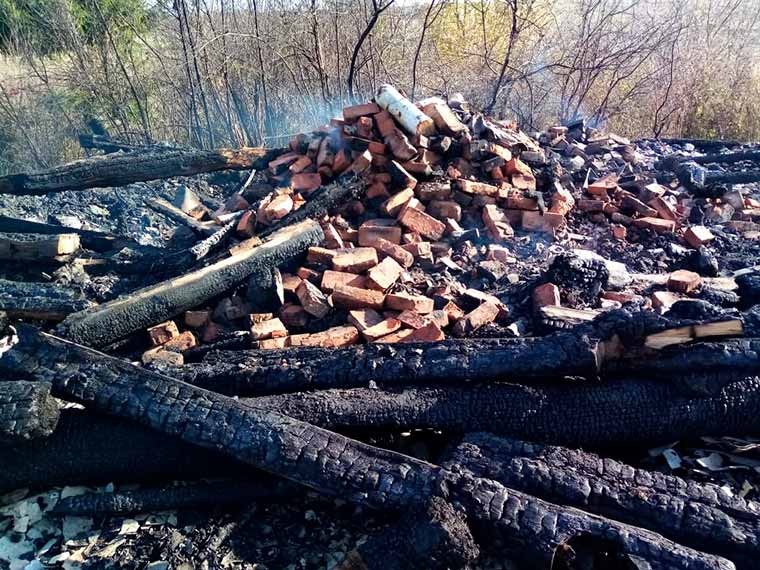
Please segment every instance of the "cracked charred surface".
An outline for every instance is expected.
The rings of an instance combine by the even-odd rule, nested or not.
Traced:
[[[370,344],[338,349],[307,347],[260,351],[227,351],[208,354],[203,363],[187,365],[178,376],[193,384],[226,394],[246,396],[291,392],[313,389],[363,387],[372,382],[386,386],[415,384],[456,384],[466,380],[492,380],[497,378],[534,379],[555,376],[595,376],[597,372],[596,342],[585,336],[570,333],[530,339],[493,339],[473,341],[447,341],[436,343]]]
[[[0,177],[0,193],[20,195],[42,195],[52,192],[123,186],[135,182],[167,178],[175,176],[187,176],[205,172],[233,169],[242,170],[254,168],[262,169],[282,151],[277,149],[253,148],[206,150],[176,148],[162,149],[154,151],[112,154],[80,160],[44,171],[30,174],[16,174]]]
[[[556,505],[507,488],[494,481],[475,478],[466,473],[457,473],[395,452],[385,451],[282,415],[176,381],[25,326],[18,327],[19,342],[0,359],[0,368],[43,380],[52,379],[54,393],[112,415],[127,418],[202,447],[217,449],[232,457],[323,492],[384,510],[397,511],[419,507],[437,493],[463,505],[470,519],[482,532],[493,531],[506,540],[505,555],[544,566],[554,558],[556,549],[571,539],[585,535],[612,540],[628,559],[643,559],[652,569],[729,570],[735,567],[727,560],[678,545],[654,533],[577,510]]]
[[[130,483],[188,479],[229,475],[249,476],[253,470],[220,454],[191,445],[174,438],[168,438],[155,431],[137,424],[75,408],[62,409],[58,424],[51,436],[26,442],[0,445],[3,467],[0,471],[0,493],[23,487],[42,489],[73,484],[106,484],[113,481]]]
[[[526,386],[502,383],[461,387],[432,388],[428,387],[379,390],[367,389],[331,390],[254,398],[258,405],[331,429],[343,431],[428,428],[450,432],[487,431],[515,438],[579,447],[602,447],[623,444],[658,444],[693,436],[754,433],[760,430],[760,378],[752,377],[727,384],[711,394],[702,394],[686,389],[679,385],[655,380],[628,378],[595,383]]]
[[[635,468],[620,462],[587,452],[496,437],[488,433],[469,434],[447,460],[443,467],[460,466],[480,478],[496,480],[506,486],[558,503],[570,505],[624,522],[649,528],[685,545],[724,556],[749,569],[760,551],[760,504],[745,500],[716,485],[689,481],[677,477]]]
[[[184,310],[209,300],[244,281],[249,275],[263,269],[278,266],[303,252],[311,246],[319,243],[324,237],[318,222],[306,221],[272,234],[267,242],[255,248],[224,259],[194,272],[137,291],[129,295],[84,311],[69,315],[56,329],[58,334],[78,343],[96,347],[102,347],[143,329],[176,316]]]
[[[56,427],[60,415],[58,403],[50,394],[51,385],[43,382],[12,381],[0,381],[0,443],[20,443],[25,441],[49,436]]]

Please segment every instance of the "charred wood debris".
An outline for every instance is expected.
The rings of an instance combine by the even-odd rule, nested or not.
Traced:
[[[471,110],[461,98],[412,101],[388,84],[371,101],[350,106],[328,124],[292,137],[287,148],[203,150],[119,142],[101,134],[79,137],[91,157],[46,171],[0,177],[0,370],[0,568],[19,570],[49,568],[340,568],[752,569],[760,558],[760,311],[760,185],[760,147],[731,141],[628,140],[578,121],[530,134]]]

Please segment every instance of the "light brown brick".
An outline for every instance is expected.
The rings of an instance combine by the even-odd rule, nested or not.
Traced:
[[[675,229],[675,222],[658,218],[648,217],[633,219],[633,223],[636,227],[648,229],[652,230],[658,233],[664,233],[673,232]]]
[[[353,273],[361,273],[378,264],[377,250],[371,247],[360,247],[339,252],[332,258],[333,269],[337,271],[343,271]]]
[[[482,195],[494,197],[498,195],[499,191],[498,187],[490,184],[472,181],[464,179],[459,179],[457,182],[457,188],[461,191],[473,195]]]
[[[179,335],[178,327],[174,321],[170,320],[148,328],[147,330],[152,346],[160,346]]]
[[[398,331],[401,327],[401,323],[397,319],[387,318],[376,324],[361,331],[362,336],[369,342],[373,342],[383,337]]]
[[[373,289],[384,291],[391,287],[396,282],[403,272],[403,267],[397,263],[392,257],[387,257],[377,265],[369,269],[367,273],[367,286]]]
[[[321,175],[318,173],[299,173],[293,175],[291,179],[291,187],[294,191],[308,194],[310,192],[317,190],[321,185]]]
[[[552,283],[546,283],[541,285],[540,285],[533,290],[532,297],[533,303],[536,308],[547,306],[560,306],[560,292],[558,287]]]
[[[495,205],[485,205],[482,212],[482,219],[491,238],[495,240],[502,240],[510,238],[514,235],[514,230],[510,224],[506,213]]]
[[[385,299],[385,294],[379,291],[342,285],[337,285],[332,294],[332,299],[335,306],[349,309],[366,308],[371,308],[381,310],[383,307]]]
[[[406,338],[413,334],[414,330],[412,329],[400,329],[400,330],[385,336],[375,341],[377,343],[385,343],[389,344],[401,342]]]
[[[264,350],[281,349],[290,346],[290,337],[285,336],[283,337],[273,338],[260,340],[257,345],[258,349]]]
[[[677,221],[677,216],[675,208],[670,202],[660,197],[656,197],[648,202],[649,206],[654,209],[661,218],[673,221]]]
[[[321,287],[322,290],[327,293],[331,293],[337,285],[346,285],[360,288],[364,288],[366,284],[366,277],[352,273],[342,272],[331,270],[325,270],[322,276]]]
[[[370,115],[375,115],[381,111],[380,107],[375,103],[369,102],[361,104],[344,107],[343,112],[343,118],[347,121],[352,121],[356,120],[360,117]]]
[[[387,295],[385,300],[387,308],[400,311],[409,310],[415,311],[420,314],[428,314],[434,310],[434,304],[433,300],[422,295],[415,295],[401,292]]]
[[[415,197],[414,190],[407,188],[394,194],[383,203],[381,207],[382,212],[390,216],[396,216],[407,202],[411,199]]]
[[[332,259],[339,253],[339,251],[321,247],[309,247],[307,254],[307,261],[310,263],[318,263],[326,265],[330,265],[332,263]]]
[[[323,318],[330,310],[326,295],[315,285],[308,281],[304,280],[299,286],[296,292],[298,298],[305,311],[316,318]]]
[[[494,321],[499,314],[499,307],[493,303],[486,301],[457,321],[452,328],[452,333],[456,336],[464,336],[473,332],[479,328]]]
[[[701,277],[697,273],[685,270],[677,270],[670,274],[667,283],[668,290],[684,293],[688,293],[697,289],[701,283]]]
[[[209,322],[210,318],[210,311],[205,310],[201,311],[186,311],[184,318],[185,325],[191,328],[200,328],[204,326]]]
[[[281,320],[278,317],[267,321],[262,321],[251,326],[251,334],[253,339],[260,340],[275,337],[282,337],[287,336],[288,332]]]
[[[438,240],[443,236],[445,229],[445,225],[431,216],[414,208],[407,208],[399,220],[400,223],[411,231],[416,232],[423,236],[433,240]]]
[[[158,362],[172,366],[182,366],[184,363],[184,356],[179,352],[167,350],[162,346],[158,346],[144,352],[141,358],[143,364],[158,363]]]
[[[690,226],[684,234],[684,238],[689,245],[697,250],[700,246],[712,241],[715,237],[707,227],[703,226]]]
[[[338,348],[348,346],[355,344],[360,340],[359,332],[354,326],[337,326],[318,333],[295,335],[290,335],[290,346],[310,346],[328,348]]]
[[[271,313],[253,313],[248,316],[248,320],[250,325],[259,323],[270,320],[275,316]]]
[[[380,223],[375,220],[368,220],[359,227],[359,246],[372,247],[377,238],[382,238],[394,244],[400,244],[401,240],[402,230],[399,226],[395,224],[395,220],[382,220],[389,223]]]
[[[298,287],[301,283],[302,279],[296,275],[291,274],[287,273],[282,273],[281,276],[282,278],[283,290],[288,293],[295,294]]]
[[[461,206],[456,202],[450,201],[432,200],[428,205],[426,212],[432,216],[442,221],[448,219],[452,219],[458,222],[461,221],[462,211]]]
[[[190,331],[184,331],[177,336],[164,343],[163,348],[177,352],[183,352],[198,345],[197,337]]]
[[[436,323],[431,321],[424,325],[424,326],[414,330],[413,333],[402,339],[401,342],[432,342],[445,340],[445,335],[441,329]]]
[[[384,320],[384,317],[379,313],[373,309],[355,309],[348,312],[348,322],[353,325],[361,332],[376,325]]]
[[[457,304],[450,300],[442,309],[446,314],[449,321],[456,321],[464,317],[465,313]]]
[[[375,237],[367,241],[366,245],[373,247],[377,250],[378,253],[392,258],[403,267],[407,269],[413,265],[414,261],[414,256],[403,247],[393,243],[381,237]]]

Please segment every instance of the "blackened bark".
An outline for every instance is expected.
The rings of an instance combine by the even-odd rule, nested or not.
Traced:
[[[94,516],[125,514],[181,509],[211,509],[227,506],[235,506],[256,501],[275,501],[287,496],[291,497],[298,493],[299,489],[291,484],[262,474],[258,476],[251,476],[245,480],[229,480],[209,483],[205,482],[175,485],[158,488],[143,488],[131,491],[117,491],[110,493],[90,493],[68,497],[59,501],[52,512],[59,515]]]
[[[71,191],[92,188],[119,187],[136,182],[190,175],[221,170],[239,170],[262,169],[282,151],[275,149],[252,148],[207,150],[173,148],[166,150],[156,150],[99,156],[77,161],[40,172],[8,175],[0,178],[0,194],[31,195],[43,195],[50,192]]]
[[[468,435],[443,466],[459,466],[479,478],[492,479],[506,486],[561,504],[570,505],[627,523],[648,528],[682,544],[724,556],[748,569],[760,554],[760,504],[745,500],[716,485],[699,483],[660,473],[643,470],[587,452],[496,437],[486,432]]]
[[[183,311],[199,305],[221,294],[240,283],[249,275],[264,268],[270,268],[282,264],[304,252],[308,247],[318,244],[324,237],[318,222],[307,221],[271,235],[268,241],[255,248],[221,260],[211,265],[182,276],[136,291],[129,295],[87,310],[72,314],[55,329],[59,334],[76,342],[97,347],[102,347],[143,329],[174,317]]]
[[[10,281],[0,278],[0,311],[5,311],[10,318],[22,318],[36,320],[61,321],[69,314],[83,310],[95,304],[85,299],[80,292],[50,283],[41,283]]]
[[[51,387],[49,383],[43,383],[9,380],[11,381],[0,381],[0,443],[16,443],[49,436],[54,430],[59,418],[59,405],[50,393]]]
[[[355,433],[362,430],[404,430],[426,428],[451,432],[488,431],[515,438],[579,447],[602,447],[630,444],[656,445],[688,437],[759,432],[760,428],[760,378],[753,377],[728,383],[714,393],[702,394],[672,383],[646,379],[618,379],[597,383],[521,385],[502,383],[458,387],[373,390],[369,389],[331,390],[255,398],[258,405],[330,429]]]
[[[221,352],[208,355],[203,363],[190,365],[183,369],[182,380],[225,394],[246,396],[290,392],[313,389],[363,387],[373,382],[385,386],[417,384],[458,384],[467,380],[515,379],[522,380],[562,376],[595,376],[598,370],[596,343],[585,336],[567,333],[542,338],[447,341],[438,343],[404,344],[368,344],[339,349],[306,347],[277,350]]]
[[[191,386],[22,325],[15,345],[0,358],[0,369],[52,381],[53,393],[106,413],[131,420],[208,449],[216,449],[253,466],[354,503],[394,511],[406,511],[426,503],[438,493],[463,505],[469,517],[485,530],[495,530],[508,542],[504,553],[509,557],[546,565],[565,542],[587,536],[615,544],[625,558],[638,557],[655,569],[733,569],[729,561],[680,546],[651,532],[570,508],[561,507],[504,487],[497,482],[454,473],[398,453],[382,450],[273,412]]]
[[[464,519],[464,514],[456,511],[444,498],[434,496],[427,505],[423,505],[403,516],[399,522],[372,537],[349,553],[339,570],[405,570],[417,568],[425,568],[431,570],[456,570],[466,568],[479,556],[479,550]]]
[[[0,472],[0,494],[23,486],[41,490],[56,486],[85,484],[130,483],[148,483],[221,476],[234,477],[246,477],[254,472],[251,468],[217,453],[194,446],[133,423],[75,408],[62,409],[58,424],[50,436],[22,443],[0,444],[1,467]]]

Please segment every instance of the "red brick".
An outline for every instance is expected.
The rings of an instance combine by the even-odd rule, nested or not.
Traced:
[[[434,322],[429,322],[424,326],[413,331],[413,333],[402,339],[401,342],[432,342],[445,340],[445,335],[439,326]]]
[[[186,331],[181,333],[177,336],[164,343],[163,348],[177,352],[183,352],[198,345],[198,341],[193,333],[189,331]]]
[[[381,182],[375,182],[368,187],[365,195],[367,199],[381,198],[385,198],[389,196],[389,193],[387,189],[385,184]]]
[[[335,306],[349,309],[368,308],[372,308],[378,310],[382,309],[385,301],[385,294],[379,291],[342,285],[337,285],[332,294],[332,299]]]
[[[322,276],[321,287],[322,290],[327,293],[331,293],[337,285],[347,285],[360,288],[364,288],[366,283],[366,277],[352,273],[342,272],[330,270],[325,270]]]
[[[300,267],[297,271],[297,277],[303,280],[307,280],[314,283],[318,282],[321,278],[321,273],[313,269],[308,268],[304,267]]]
[[[403,272],[403,267],[390,257],[386,257],[383,261],[368,270],[367,275],[367,286],[381,291],[385,291],[395,283]]]
[[[463,310],[455,303],[453,301],[449,301],[443,308],[443,310],[446,314],[450,322],[451,321],[456,321],[462,318],[465,314]]]
[[[255,229],[257,220],[256,217],[256,212],[252,210],[247,210],[240,218],[236,226],[236,232],[239,237],[246,238],[252,237],[256,234]]]
[[[432,216],[441,220],[452,219],[458,222],[461,220],[462,211],[460,206],[457,202],[451,201],[432,200],[428,205],[426,212]]]
[[[274,337],[280,337],[287,336],[288,332],[281,320],[278,317],[267,321],[262,321],[251,326],[251,334],[253,339],[257,340],[261,340]]]
[[[467,314],[456,322],[452,329],[452,333],[456,336],[464,336],[473,332],[479,328],[494,321],[499,314],[500,310],[498,306],[488,301],[483,303],[475,309]]]
[[[413,310],[404,310],[398,315],[397,319],[406,327],[414,329],[420,328],[426,325],[429,321],[426,315],[421,315]]]
[[[264,213],[264,218],[267,220],[277,220],[282,218],[292,211],[293,207],[293,200],[291,196],[286,194],[276,196],[263,207]]]
[[[263,322],[271,319],[275,316],[271,313],[253,313],[248,316],[250,326],[251,325]]]
[[[396,127],[395,122],[389,112],[382,110],[374,116],[375,122],[378,130],[383,137],[390,135]]]
[[[684,234],[684,238],[689,245],[697,250],[701,246],[713,240],[715,236],[712,233],[706,226],[690,226]]]
[[[552,283],[546,283],[537,287],[533,290],[532,297],[533,303],[536,308],[547,306],[560,306],[560,292],[558,287]]]
[[[548,212],[541,214],[541,212],[535,211],[523,211],[522,216],[522,223],[523,229],[534,231],[543,231],[551,233],[565,221],[564,216]]]
[[[670,202],[660,197],[656,197],[648,202],[648,205],[655,210],[660,217],[667,220],[677,221],[677,216],[675,208]]]
[[[507,208],[513,209],[538,211],[538,203],[536,199],[527,197],[520,193],[512,191],[507,198]]]
[[[486,259],[491,260],[499,261],[503,263],[513,263],[517,260],[512,253],[506,247],[494,244],[489,244]]]
[[[414,208],[407,208],[399,220],[399,223],[410,230],[418,233],[433,240],[438,240],[443,236],[445,229],[445,225],[431,216]]]
[[[373,342],[379,339],[397,331],[401,328],[401,324],[397,319],[389,318],[361,331],[362,336],[369,342]]]
[[[394,194],[383,203],[381,207],[382,212],[390,216],[396,216],[401,210],[404,205],[411,199],[415,197],[414,190],[407,188],[395,194]]]
[[[179,333],[178,327],[174,321],[170,320],[148,328],[147,330],[152,346],[159,346],[164,344],[173,338],[177,337]]]
[[[347,121],[352,121],[357,119],[360,117],[370,115],[375,115],[381,111],[380,107],[375,103],[369,102],[367,103],[344,107],[343,112],[343,118]]]
[[[304,280],[299,286],[296,292],[298,298],[305,311],[316,318],[323,318],[330,310],[326,295],[315,285],[308,281]]]
[[[618,240],[625,240],[627,236],[627,227],[620,225],[615,225],[611,226],[613,237]]]
[[[652,230],[658,233],[662,233],[673,232],[675,229],[675,222],[658,218],[648,217],[633,219],[633,223],[636,227],[648,229]]]
[[[307,250],[307,261],[310,263],[318,263],[328,265],[332,263],[332,260],[340,251],[319,247],[312,247]]]
[[[558,183],[555,186],[555,191],[552,196],[551,203],[550,212],[562,215],[565,215],[571,211],[575,205],[575,200],[572,194]]]
[[[594,212],[602,212],[605,204],[604,200],[592,200],[582,199],[577,202],[578,208],[582,211],[591,213]]]
[[[359,332],[354,326],[337,326],[318,333],[297,335],[290,335],[290,346],[308,346],[328,348],[338,348],[348,346],[355,344],[359,341]]]
[[[341,149],[335,154],[335,158],[333,162],[332,169],[335,174],[341,173],[347,169],[351,164],[351,160],[348,153],[345,149]]]
[[[320,173],[299,173],[293,175],[291,179],[291,187],[294,191],[308,193],[318,189],[322,184]]]
[[[295,161],[289,165],[288,170],[293,174],[301,173],[312,164],[312,160],[307,156],[301,156]]]
[[[372,164],[373,160],[372,154],[367,150],[357,156],[353,161],[349,169],[356,174],[360,174],[365,171],[369,169]]]
[[[434,303],[432,299],[421,295],[415,295],[401,292],[387,295],[385,300],[387,308],[400,311],[409,310],[415,311],[420,314],[428,314],[434,310]]]
[[[413,334],[414,330],[410,329],[401,329],[391,334],[384,336],[374,342],[379,343],[396,343],[401,342]]]
[[[359,227],[359,245],[367,247],[372,247],[377,238],[382,238],[394,244],[401,244],[402,229],[395,223],[395,220],[368,220]]]
[[[300,155],[296,153],[293,152],[284,154],[277,158],[269,162],[268,167],[271,172],[276,175],[281,173],[285,171],[289,165],[299,159]]]
[[[355,309],[348,312],[348,322],[353,325],[361,332],[376,325],[384,320],[384,317],[379,313],[373,309]]]
[[[202,329],[202,337],[203,342],[210,343],[216,341],[220,335],[224,332],[224,328],[219,324],[212,321],[209,321],[207,325]]]
[[[143,364],[149,364],[155,362],[160,362],[167,365],[174,366],[182,366],[184,363],[183,355],[179,352],[171,351],[166,349],[162,346],[158,346],[144,352],[141,358]]]
[[[343,249],[344,245],[343,240],[341,236],[333,225],[328,223],[323,225],[323,231],[325,236],[322,243],[324,245],[331,249]]]
[[[410,143],[407,137],[397,128],[384,137],[384,141],[391,151],[391,154],[396,158],[402,161],[407,161],[416,156],[417,152],[415,148]]]
[[[482,195],[494,197],[498,195],[499,190],[497,186],[484,183],[476,182],[463,179],[459,179],[457,182],[458,189],[468,194],[475,195]]]
[[[258,341],[257,348],[263,350],[281,349],[290,346],[290,337],[286,336],[282,337],[265,339]]]
[[[664,310],[669,309],[673,304],[682,298],[678,295],[669,291],[658,291],[651,294],[650,296],[653,307]]]
[[[210,320],[210,311],[205,310],[201,311],[185,311],[184,321],[186,325],[191,328],[200,328],[206,325]]]
[[[677,270],[670,274],[667,284],[668,290],[684,293],[688,293],[697,289],[701,283],[701,277],[697,273],[685,270]]]
[[[367,245],[375,248],[379,253],[392,258],[402,266],[407,269],[413,265],[414,261],[414,255],[401,246],[393,243],[381,237],[373,237],[367,238],[365,244],[360,241],[360,245]]]
[[[361,273],[378,264],[377,251],[371,247],[360,247],[348,250],[340,251],[332,258],[333,269],[337,271],[343,271],[353,273]]]
[[[388,162],[387,167],[391,175],[393,182],[399,187],[414,189],[417,184],[417,180],[400,164],[396,161],[392,160]]]
[[[508,220],[506,213],[495,205],[486,205],[483,209],[482,214],[482,218],[485,225],[491,238],[495,240],[502,240],[510,238],[514,235],[514,231]]]

